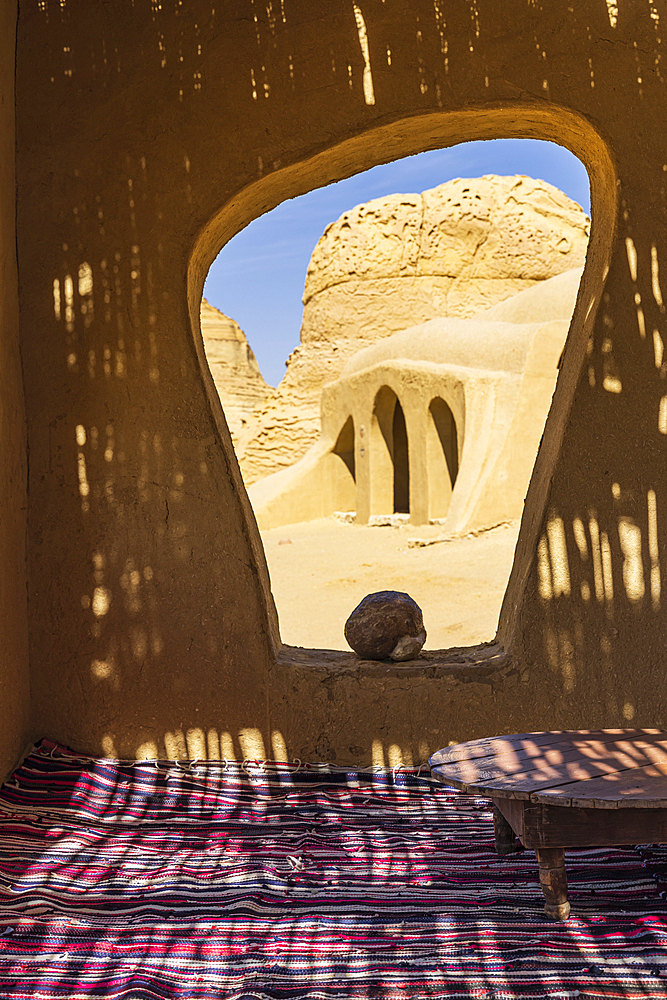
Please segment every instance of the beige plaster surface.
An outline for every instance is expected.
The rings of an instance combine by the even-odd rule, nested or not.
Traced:
[[[0,453],[0,780],[13,766],[30,735],[30,698],[27,624],[27,586],[25,556],[26,526],[26,485],[27,463],[24,399],[19,342],[18,281],[16,255],[16,239],[14,71],[17,7],[15,0],[8,0],[0,6]]]
[[[319,434],[320,393],[325,384],[338,378],[349,359],[359,349],[421,323],[440,317],[466,318],[562,272],[584,264],[590,225],[582,209],[551,184],[527,176],[492,176],[453,180],[419,194],[395,194],[358,205],[329,225],[313,251],[306,276],[300,343],[288,360],[284,378],[253,417],[237,447],[246,486],[299,460]]]
[[[667,247],[667,102],[665,98],[665,13],[658,4],[555,1],[518,6],[495,0],[446,6],[429,0],[360,4],[368,42],[368,65],[354,10],[333,0],[290,0],[283,8],[187,2],[116,4],[23,1],[19,21],[16,96],[20,332],[29,448],[27,563],[33,729],[92,753],[265,754],[356,760],[419,758],[452,739],[544,728],[667,726],[665,559],[667,525],[664,278]],[[495,647],[442,651],[388,671],[335,652],[280,650],[265,559],[201,341],[199,312],[205,275],[220,247],[246,224],[285,199],[392,159],[469,140],[504,136],[554,139],[582,158],[591,178],[592,226],[586,265],[553,400],[531,482]],[[6,747],[18,745],[24,701],[21,694]],[[11,412],[5,440],[19,441],[23,415]],[[14,487],[1,512],[19,519]],[[2,565],[3,587],[13,588],[13,570]],[[60,319],[53,294],[59,281]]]
[[[343,626],[353,609],[367,594],[382,590],[396,590],[409,593],[422,608],[427,636],[425,649],[442,649],[494,640],[500,608],[510,571],[518,532],[518,522],[472,536],[442,541],[442,526],[367,526],[345,523],[332,517],[305,523],[288,525],[262,532],[283,640],[291,646],[313,647],[317,642],[324,648],[350,651],[343,634]]]

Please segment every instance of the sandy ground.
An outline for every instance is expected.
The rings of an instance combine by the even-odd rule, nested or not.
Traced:
[[[441,526],[414,527],[410,525],[375,527],[347,524],[330,518],[262,531],[273,591],[279,614],[282,640],[287,644],[315,648],[348,649],[342,630],[347,617],[366,594],[389,588],[409,593],[421,607],[428,636],[425,648],[434,649],[473,644],[493,639],[512,563],[519,524],[490,530],[476,537],[451,540],[422,547],[408,548],[408,540],[442,537]]]

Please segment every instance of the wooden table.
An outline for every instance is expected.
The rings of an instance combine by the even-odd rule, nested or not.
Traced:
[[[435,753],[429,761],[433,774],[444,784],[493,799],[496,850],[501,857],[517,850],[515,834],[525,847],[536,851],[547,916],[564,921],[570,914],[563,850],[570,848],[667,842],[667,732],[658,730],[615,730],[547,732],[493,737],[450,746]]]

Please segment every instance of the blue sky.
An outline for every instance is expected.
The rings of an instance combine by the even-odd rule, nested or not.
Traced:
[[[553,183],[590,213],[589,180],[583,164],[567,150],[552,143],[529,140],[495,140],[464,143],[448,149],[431,151],[380,166],[340,182],[287,201],[250,224],[224,247],[210,268],[203,294],[212,304],[237,321],[246,334],[267,383],[277,385],[285,372],[285,361],[299,341],[305,273],[312,252],[325,227],[351,208],[370,199],[394,193],[417,193],[458,177],[476,177],[491,173],[502,175],[524,174]]]

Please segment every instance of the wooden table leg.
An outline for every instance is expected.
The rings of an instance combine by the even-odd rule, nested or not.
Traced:
[[[506,856],[517,852],[516,836],[512,827],[500,811],[497,805],[493,804],[493,816],[496,854],[500,857]]]
[[[536,850],[539,866],[539,876],[545,900],[545,912],[548,917],[555,920],[566,920],[570,913],[570,905],[568,898],[567,878],[564,863],[564,850],[560,848],[542,848]]]

